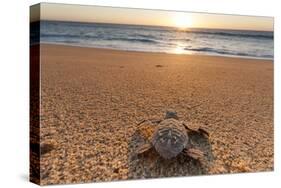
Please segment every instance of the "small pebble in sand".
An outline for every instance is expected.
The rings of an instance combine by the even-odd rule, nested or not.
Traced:
[[[161,68],[165,66],[162,65],[157,65],[154,67]]]

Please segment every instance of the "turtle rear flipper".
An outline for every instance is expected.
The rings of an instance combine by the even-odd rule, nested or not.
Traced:
[[[190,148],[183,151],[190,157],[196,160],[199,160],[204,158],[204,152],[198,149],[194,148]]]
[[[187,127],[185,123],[185,125],[187,130],[188,137],[189,135],[189,140],[190,148],[195,148],[203,152],[204,155],[203,156],[200,160],[199,158],[200,161],[206,161],[203,163],[206,163],[206,166],[210,166],[207,164],[210,164],[214,159],[214,157],[212,153],[212,147],[210,141],[209,134],[205,129],[198,127],[200,128],[192,128],[196,126],[193,126]],[[205,160],[201,160],[201,159],[204,159]]]

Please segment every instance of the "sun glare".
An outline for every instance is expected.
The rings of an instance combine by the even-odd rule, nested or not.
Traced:
[[[192,27],[193,21],[191,16],[183,13],[181,14],[176,14],[174,18],[174,25],[180,29],[186,29],[190,27]]]

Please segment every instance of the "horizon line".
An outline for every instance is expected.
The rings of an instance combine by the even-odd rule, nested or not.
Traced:
[[[191,27],[184,29],[179,29],[178,27],[172,26],[158,25],[140,24],[123,23],[119,23],[103,22],[98,22],[80,21],[62,20],[55,20],[43,19],[39,19],[41,20],[31,21],[29,22],[32,23],[44,21],[55,22],[67,22],[74,23],[91,24],[106,24],[121,25],[125,25],[140,26],[155,27],[172,28],[184,31],[186,30],[199,29],[216,30],[220,30],[237,31],[249,31],[266,32],[270,32],[274,33],[274,29],[272,30],[263,30],[245,29],[238,29],[220,28],[196,27]]]

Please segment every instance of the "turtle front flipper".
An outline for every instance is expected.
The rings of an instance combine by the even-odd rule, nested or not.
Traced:
[[[144,121],[146,122],[142,123],[139,125],[138,126],[136,130],[136,131],[141,137],[147,141],[151,141],[152,136],[155,130],[155,127],[152,122],[148,121]]]
[[[143,143],[135,149],[135,154],[138,155],[143,153],[149,150],[153,147],[152,144],[150,144],[154,130],[155,130],[155,126],[149,121],[145,121],[141,123],[138,126],[136,131],[141,138],[144,139],[144,143]]]
[[[198,131],[200,133],[206,137],[207,139],[209,136],[209,132],[202,128],[199,128]]]
[[[187,125],[187,123],[183,122],[183,124],[186,129],[189,133],[198,133],[202,135],[206,138],[209,138],[209,132],[206,130],[200,127],[196,128],[192,128]]]
[[[140,146],[136,149],[135,154],[138,155],[143,153],[151,149],[152,147],[153,146],[149,143],[145,143],[147,144],[144,144]]]

